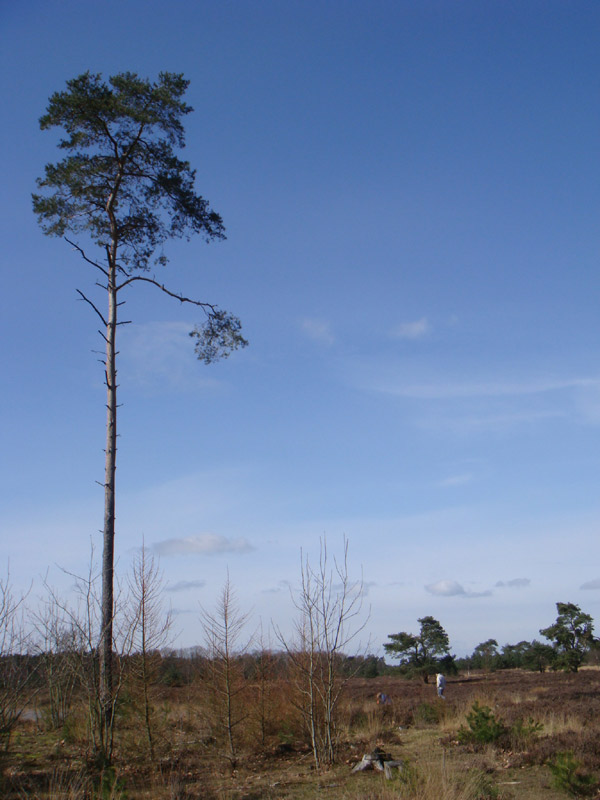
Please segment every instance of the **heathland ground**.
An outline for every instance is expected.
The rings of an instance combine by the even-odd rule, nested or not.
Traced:
[[[330,767],[315,770],[308,738],[288,679],[274,672],[261,684],[256,674],[236,689],[235,714],[236,760],[233,764],[223,737],[219,706],[213,690],[199,675],[170,672],[170,684],[152,685],[153,758],[150,754],[139,699],[130,688],[120,702],[113,767],[103,773],[93,767],[85,705],[76,696],[60,728],[50,724],[49,698],[40,692],[14,729],[8,750],[2,757],[1,795],[7,800],[15,798],[158,800],[295,800],[318,797],[340,800],[411,798],[422,800],[552,799],[568,796],[597,796],[600,773],[600,670],[585,667],[577,673],[547,672],[542,674],[519,670],[467,673],[449,677],[445,701],[437,697],[434,685],[393,675],[348,680],[336,714],[336,762]],[[382,773],[371,770],[352,774],[352,767],[377,747],[404,765],[388,781]],[[376,694],[381,690],[391,697],[391,705],[377,706]]]

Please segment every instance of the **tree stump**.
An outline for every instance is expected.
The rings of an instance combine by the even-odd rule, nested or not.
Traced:
[[[375,748],[372,752],[364,755],[361,761],[356,764],[352,769],[352,773],[372,769],[380,772],[384,772],[386,779],[390,780],[393,776],[393,768],[401,769],[403,765],[403,761],[393,759],[391,755],[385,752],[379,748]]]

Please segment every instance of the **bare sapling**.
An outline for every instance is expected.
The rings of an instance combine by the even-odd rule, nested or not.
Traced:
[[[253,667],[253,687],[254,701],[252,705],[255,722],[258,728],[261,745],[266,745],[268,731],[274,715],[273,698],[273,690],[276,671],[276,660],[269,640],[265,638],[261,622],[257,640],[258,650],[254,652],[252,661]]]
[[[213,613],[205,609],[201,610],[201,621],[204,633],[206,660],[207,680],[213,698],[217,732],[225,743],[225,752],[232,770],[236,768],[238,759],[238,728],[248,715],[242,698],[247,686],[240,657],[249,647],[250,641],[241,642],[242,637],[249,615],[241,612],[228,576]]]
[[[49,590],[36,611],[32,613],[32,624],[37,639],[35,648],[40,664],[42,682],[47,692],[49,706],[46,721],[51,729],[59,729],[66,724],[71,711],[75,691],[79,685],[77,667],[77,635],[53,593]]]
[[[12,732],[26,707],[31,701],[36,691],[34,683],[35,667],[29,654],[30,640],[26,633],[23,615],[25,596],[16,597],[11,586],[10,575],[7,569],[6,578],[0,578],[0,745],[5,752],[9,749]]]
[[[77,675],[77,680],[85,695],[87,707],[88,740],[98,764],[103,767],[110,763],[113,754],[117,705],[119,701],[125,678],[126,663],[132,648],[132,629],[122,607],[120,586],[117,582],[114,605],[115,615],[111,621],[112,643],[112,664],[113,688],[108,716],[102,678],[102,659],[100,643],[103,639],[103,622],[101,584],[101,575],[97,572],[93,546],[87,574],[83,576],[65,571],[74,581],[72,599],[64,600],[48,584],[47,588],[51,600],[63,614],[63,624],[67,629],[73,645],[72,662]]]
[[[151,700],[151,690],[160,669],[161,659],[161,650],[169,646],[172,635],[172,616],[170,610],[165,607],[163,577],[156,559],[143,546],[134,558],[128,580],[129,592],[129,604],[128,615],[133,652],[130,665],[130,679],[141,688],[144,724],[151,760],[155,755],[155,740],[153,714]]]
[[[342,674],[340,667],[342,654],[366,626],[367,619],[362,615],[363,595],[363,580],[350,580],[348,569],[348,541],[344,540],[342,560],[334,559],[331,565],[325,540],[321,540],[318,566],[314,567],[307,556],[301,553],[300,589],[291,595],[298,614],[294,636],[290,641],[276,628],[277,637],[285,649],[291,665],[298,699],[297,704],[308,732],[316,768],[334,763],[336,752],[336,713],[341,694],[350,676]]]

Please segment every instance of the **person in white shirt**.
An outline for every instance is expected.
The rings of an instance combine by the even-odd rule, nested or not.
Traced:
[[[436,677],[437,694],[440,698],[445,699],[444,694],[446,684],[446,680],[443,674],[438,673]]]

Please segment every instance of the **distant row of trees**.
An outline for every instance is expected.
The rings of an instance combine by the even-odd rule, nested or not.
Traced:
[[[550,644],[534,640],[504,645],[501,649],[496,639],[491,638],[477,645],[470,656],[458,659],[451,655],[448,635],[438,620],[430,616],[419,618],[420,630],[418,634],[403,632],[389,635],[390,641],[383,645],[385,652],[399,662],[400,671],[410,677],[422,677],[426,683],[429,676],[438,672],[453,674],[459,670],[476,669],[490,670],[520,668],[543,672],[547,669],[577,672],[579,668],[598,648],[600,641],[593,636],[594,625],[592,617],[575,604],[558,602],[556,606],[558,614],[555,622],[546,628],[540,629],[540,633]]]

